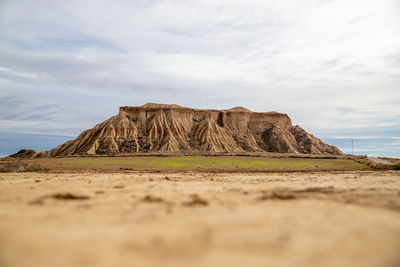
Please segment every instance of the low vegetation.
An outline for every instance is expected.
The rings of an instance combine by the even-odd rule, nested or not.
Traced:
[[[0,164],[0,173],[13,172],[36,172],[45,171],[45,169],[38,164],[36,163],[28,163],[21,160],[12,160],[8,161],[2,161]]]
[[[276,171],[309,171],[332,170],[359,170],[370,169],[366,164],[347,159],[296,158],[280,158],[258,157],[236,156],[194,156],[178,157],[174,156],[168,157],[83,157],[61,158],[48,158],[25,160],[30,164],[38,164],[43,168],[53,170],[83,170],[116,171],[142,170],[153,171],[200,171],[205,172],[209,171],[222,172],[253,172]]]

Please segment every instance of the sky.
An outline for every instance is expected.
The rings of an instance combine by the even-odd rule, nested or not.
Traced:
[[[286,113],[292,118],[292,122],[324,140],[337,138],[345,140],[370,138],[391,140],[392,154],[400,156],[400,0],[249,0],[245,1],[197,0],[181,0],[87,1],[0,0],[0,146],[0,155],[5,153],[4,144],[8,144],[8,152],[22,147],[19,136],[32,137],[31,148],[51,149],[55,144],[49,141],[47,148],[43,143],[47,136],[60,137],[51,140],[73,139],[81,132],[117,113],[119,106],[138,106],[148,102],[171,103],[197,108],[210,108],[221,109],[242,106],[254,111],[276,111]]]

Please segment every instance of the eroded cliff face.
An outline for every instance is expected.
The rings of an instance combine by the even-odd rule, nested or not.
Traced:
[[[154,151],[167,152],[187,151],[236,152],[264,152],[331,154],[341,154],[340,150],[335,147],[327,145],[317,138],[309,134],[298,126],[292,126],[290,118],[285,114],[274,112],[256,113],[241,107],[225,110],[204,110],[188,108],[176,105],[156,104],[151,103],[138,107],[121,107],[118,114],[88,130],[84,131],[74,140],[69,141],[45,153],[46,157],[81,155],[108,154],[117,154]]]

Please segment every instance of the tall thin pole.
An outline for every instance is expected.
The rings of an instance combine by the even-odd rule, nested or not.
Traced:
[[[352,155],[354,155],[354,140],[351,140],[352,146]]]

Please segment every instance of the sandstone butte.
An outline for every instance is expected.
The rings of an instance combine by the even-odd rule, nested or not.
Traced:
[[[152,152],[183,152],[187,153],[206,152],[227,152],[231,153],[252,152],[302,153],[307,154],[327,154],[338,155],[342,153],[338,148],[324,143],[298,126],[292,126],[291,120],[288,115],[276,112],[253,112],[241,106],[226,110],[206,110],[183,107],[178,105],[148,103],[142,106],[129,106],[121,107],[118,114],[88,130],[81,133],[75,140],[71,140],[51,150],[43,152],[31,150],[23,150],[13,155],[21,157],[63,157],[81,155],[113,155]]]

